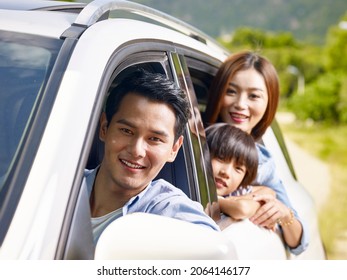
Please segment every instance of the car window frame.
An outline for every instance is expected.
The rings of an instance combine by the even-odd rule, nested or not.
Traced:
[[[173,66],[169,60],[169,56],[170,52],[175,52],[175,48],[172,45],[160,42],[146,42],[138,41],[124,46],[116,50],[110,58],[99,86],[98,94],[95,96],[96,100],[94,109],[89,121],[89,129],[85,136],[85,143],[84,148],[81,152],[80,163],[76,175],[69,200],[56,252],[56,259],[63,259],[68,258],[73,255],[72,253],[77,234],[84,234],[76,229],[77,225],[83,228],[91,228],[90,221],[85,220],[77,222],[76,216],[81,216],[81,212],[90,211],[89,206],[89,200],[82,199],[83,193],[83,175],[95,137],[98,131],[99,116],[101,114],[105,99],[115,77],[123,70],[128,67],[143,63],[158,63],[159,57],[166,57],[166,59],[162,59],[161,62],[166,75],[171,79],[175,80],[175,76]],[[185,133],[186,139],[183,145],[184,165],[176,163],[174,167],[176,175],[178,174],[183,175],[180,171],[184,170],[187,174],[188,181],[192,182],[192,172],[189,168],[189,158],[191,154],[188,144],[187,129]],[[193,185],[189,184],[188,196],[192,199],[201,202],[199,194],[196,194],[197,184]],[[84,259],[83,254],[78,257]],[[88,240],[88,233],[85,238]],[[87,253],[86,258],[89,258]]]

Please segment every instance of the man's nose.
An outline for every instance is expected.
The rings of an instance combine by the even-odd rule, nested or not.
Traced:
[[[137,158],[141,158],[145,157],[146,153],[146,142],[141,138],[134,138],[129,142],[128,147],[128,151],[133,157]]]

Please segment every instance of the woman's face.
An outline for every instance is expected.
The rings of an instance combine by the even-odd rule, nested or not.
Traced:
[[[252,130],[262,118],[266,110],[268,102],[268,93],[263,76],[254,69],[252,67],[251,69],[243,70],[236,73],[230,81],[225,94],[220,113],[220,116],[223,122],[229,123],[237,127],[250,134]]]

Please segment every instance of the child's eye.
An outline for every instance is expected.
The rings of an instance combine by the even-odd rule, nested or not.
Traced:
[[[245,168],[242,166],[238,166],[235,168],[237,172],[242,173],[246,172],[245,171]]]
[[[218,161],[224,163],[226,162],[225,158],[224,158],[217,156],[216,159]]]

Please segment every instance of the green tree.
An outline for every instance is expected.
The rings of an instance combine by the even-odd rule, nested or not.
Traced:
[[[292,97],[289,103],[289,106],[296,115],[298,119],[305,120],[309,119],[320,122],[331,123],[339,123],[344,114],[343,110],[346,105],[340,102],[340,91],[343,78],[342,73],[332,72],[320,76],[316,81],[307,86],[304,94],[302,95],[297,94]]]
[[[232,48],[236,48],[241,46],[244,47],[246,46],[250,48],[255,50],[267,48],[295,47],[297,47],[297,43],[293,36],[290,32],[280,32],[276,33],[263,31],[264,30],[247,27],[241,27],[236,29],[233,33],[229,42],[225,42],[227,47]]]
[[[332,26],[327,33],[326,46],[327,61],[326,64],[327,70],[332,70],[343,69],[345,72],[347,68],[347,12],[341,19],[337,26]]]
[[[341,83],[341,85],[339,93],[339,102],[337,108],[339,112],[339,121],[342,123],[346,123],[347,125],[347,75],[343,75]]]

